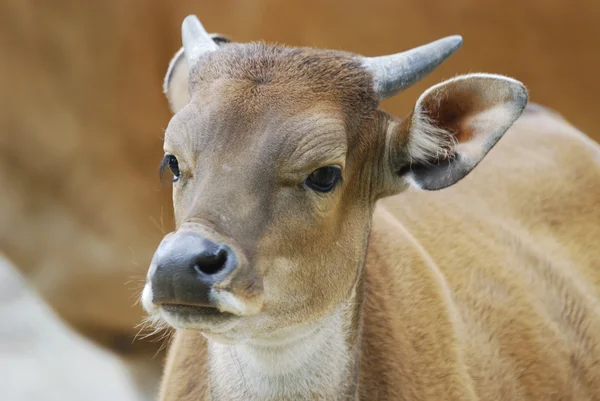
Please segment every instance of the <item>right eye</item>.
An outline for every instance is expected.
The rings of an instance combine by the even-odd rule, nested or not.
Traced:
[[[330,165],[332,166],[323,167],[314,171],[306,178],[305,183],[307,186],[316,191],[325,193],[331,191],[340,180],[341,178],[341,170],[339,166]]]
[[[178,161],[174,155],[166,154],[163,159],[160,166],[160,171],[161,179],[164,172],[165,167],[168,167],[174,177],[171,181],[174,182],[178,181],[180,175],[180,171]]]

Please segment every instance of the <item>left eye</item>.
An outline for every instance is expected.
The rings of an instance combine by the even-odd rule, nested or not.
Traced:
[[[168,154],[164,156],[159,169],[161,178],[162,180],[163,171],[167,166],[175,178],[172,179],[172,183],[178,181],[180,175],[180,171],[178,162],[177,158],[173,155]]]
[[[180,171],[178,161],[176,157],[172,155],[168,155],[168,166],[175,178],[178,178],[180,175]]]
[[[341,169],[339,166],[335,166],[331,165],[331,166],[322,167],[314,171],[306,178],[305,183],[308,187],[316,191],[321,192],[328,192],[332,190],[341,178]]]

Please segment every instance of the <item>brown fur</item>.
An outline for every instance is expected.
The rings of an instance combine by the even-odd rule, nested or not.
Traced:
[[[600,233],[600,213],[595,206],[600,195],[600,148],[559,117],[546,112],[525,113],[475,171],[461,180],[461,170],[474,168],[521,111],[523,96],[516,84],[500,79],[469,77],[437,87],[417,103],[442,130],[440,144],[448,147],[447,132],[453,133],[457,142],[452,152],[434,151],[427,166],[411,166],[405,147],[424,128],[415,112],[409,125],[377,110],[369,89],[370,79],[349,54],[251,45],[228,45],[204,58],[192,76],[192,99],[172,120],[165,136],[165,150],[179,158],[183,173],[173,189],[177,225],[226,241],[245,257],[242,268],[264,287],[264,304],[259,313],[240,317],[237,326],[223,333],[193,330],[181,323],[170,350],[162,388],[161,400],[257,399],[252,386],[254,372],[238,353],[255,340],[273,341],[315,325],[323,330],[342,330],[340,339],[332,335],[319,353],[341,363],[324,371],[307,370],[302,378],[282,379],[284,388],[296,389],[297,381],[314,380],[314,384],[289,399],[434,400],[514,400],[565,399],[592,400],[600,391],[600,314],[600,274],[596,239]],[[324,164],[339,163],[344,169],[342,186],[330,194],[318,196],[299,187],[302,177]],[[415,191],[422,170],[427,178],[436,168],[436,159],[461,163],[455,185],[435,192]],[[239,356],[228,366],[220,349]],[[377,202],[379,197],[400,193]],[[275,390],[266,397],[275,400]]]
[[[571,126],[549,114],[529,115],[525,114],[476,171],[454,187],[435,193],[407,193],[385,200],[376,209],[365,270],[367,275],[361,339],[360,400],[468,400],[557,400],[561,399],[592,400],[600,391],[599,360],[600,315],[599,311],[600,285],[598,238],[600,214],[595,206],[600,196],[600,151]],[[171,348],[162,391],[162,400],[207,400],[205,340],[199,332],[179,331]]]

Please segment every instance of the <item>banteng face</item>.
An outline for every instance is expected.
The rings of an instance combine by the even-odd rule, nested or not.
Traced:
[[[360,278],[368,240],[372,210],[378,198],[399,192],[411,185],[428,190],[441,189],[463,178],[484,156],[519,115],[528,97],[520,83],[504,77],[480,74],[456,78],[431,88],[420,97],[411,115],[402,121],[377,110],[378,101],[418,81],[459,47],[460,38],[447,38],[411,53],[370,59],[343,52],[280,47],[261,44],[214,44],[195,18],[187,17],[183,27],[184,52],[179,52],[171,63],[164,86],[175,115],[166,130],[164,167],[173,172],[173,199],[177,230],[164,238],[153,259],[143,297],[144,306],[151,313],[177,328],[197,328],[216,341],[275,340],[306,329],[347,301]]]

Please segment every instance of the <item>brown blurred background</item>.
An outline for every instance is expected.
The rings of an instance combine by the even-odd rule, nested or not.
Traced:
[[[161,136],[171,116],[160,87],[169,59],[180,46],[180,23],[187,14],[196,13],[208,31],[226,34],[236,41],[267,40],[289,45],[342,49],[371,56],[397,52],[455,33],[464,36],[464,47],[426,80],[383,104],[385,109],[397,115],[407,114],[419,94],[427,87],[453,75],[471,72],[501,73],[519,79],[529,87],[531,100],[555,109],[593,138],[600,141],[600,3],[589,0],[453,0],[360,1],[356,0],[262,0],[180,1],[154,0],[52,1],[10,0],[0,4],[0,76],[2,103],[0,110],[0,251],[4,253],[67,325],[122,356],[140,383],[152,391],[162,356],[153,357],[158,346],[156,342],[130,341],[143,314],[136,302],[153,249],[172,226],[169,188],[160,186],[156,168],[162,156]]]

